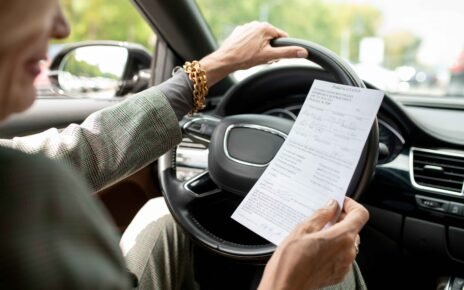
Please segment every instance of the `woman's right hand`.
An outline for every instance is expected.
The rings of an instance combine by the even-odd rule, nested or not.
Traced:
[[[341,282],[350,270],[357,253],[355,245],[358,234],[369,218],[368,212],[362,205],[349,198],[345,198],[344,207],[338,222],[328,228],[324,229],[326,224],[334,220],[337,214],[338,208],[337,202],[331,201],[327,206],[316,211],[311,218],[297,226],[276,250],[266,267],[258,290],[305,289],[316,289]]]
[[[307,58],[308,52],[303,48],[295,46],[281,47],[272,47],[270,43],[272,39],[283,37],[288,37],[287,33],[267,23],[254,21],[237,27],[233,31],[229,36],[216,51],[200,60],[201,67],[206,71],[209,87],[213,85],[230,73],[240,69],[245,69],[274,60],[284,58]]]

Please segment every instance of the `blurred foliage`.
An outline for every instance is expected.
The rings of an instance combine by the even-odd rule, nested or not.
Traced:
[[[196,0],[207,20],[213,33],[219,41],[225,38],[235,26],[254,20],[266,21],[288,32],[291,37],[307,39],[320,44],[353,61],[357,61],[359,53],[359,41],[364,37],[375,36],[382,19],[381,12],[373,6],[357,3],[342,3],[334,1],[310,0],[245,0],[240,1],[220,0]]]
[[[382,12],[371,5],[360,3],[343,3],[339,1],[307,0],[244,0],[240,1],[218,0],[196,0],[214,35],[221,41],[230,33],[235,26],[254,20],[266,21],[286,31],[291,37],[302,38],[318,43],[353,62],[357,62],[359,58],[359,44],[364,37],[380,37],[378,30],[382,23]],[[385,66],[391,68],[413,62],[420,43],[420,39],[409,33],[390,34],[382,38],[385,42]]]
[[[343,3],[339,1],[308,0],[196,0],[213,33],[219,42],[229,35],[236,26],[255,20],[266,21],[288,32],[291,37],[306,39],[321,44],[353,62],[357,62],[359,57],[359,44],[362,38],[367,37],[378,36],[378,29],[382,22],[382,14],[377,8],[365,3]],[[133,5],[130,0],[62,0],[63,7],[71,25],[71,36],[65,42],[74,41],[106,39],[126,41],[139,43],[149,48],[153,47],[154,36],[149,26]],[[385,41],[385,66],[391,68],[401,65],[414,63],[417,50],[420,44],[420,39],[407,32],[399,32],[382,37]]]
[[[100,69],[97,65],[90,64],[84,61],[81,60],[77,60],[71,53],[71,56],[66,58],[66,62],[62,70],[68,72],[76,76],[93,77],[102,75],[102,73]]]
[[[388,68],[395,68],[399,66],[406,65],[412,65],[416,64],[416,58],[417,52],[421,43],[421,39],[407,31],[398,31],[385,36],[385,57],[384,66]]]
[[[153,47],[154,35],[151,29],[129,0],[62,0],[61,2],[66,15],[71,25],[71,33],[70,37],[62,41],[55,41],[55,43],[64,42],[70,42],[88,40],[116,40],[140,43],[147,48]]]
[[[236,1],[226,0],[196,0],[214,35],[221,41],[237,26],[253,20],[266,21],[284,30],[292,37],[306,39],[320,44],[355,63],[359,61],[359,44],[364,37],[380,37],[384,40],[385,50],[384,66],[391,69],[404,65],[417,65],[416,55],[422,40],[408,31],[395,32],[387,35],[379,35],[379,29],[382,23],[382,12],[375,7],[366,3],[314,0],[243,0]]]
[[[75,76],[84,77],[102,77],[111,79],[115,80],[119,80],[121,76],[118,76],[112,73],[107,72],[103,72],[98,65],[92,64],[87,62],[83,60],[78,60],[72,53],[66,60],[63,70],[70,73]]]

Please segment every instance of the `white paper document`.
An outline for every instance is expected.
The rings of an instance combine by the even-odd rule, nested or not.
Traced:
[[[316,210],[324,206],[331,199],[335,199],[342,207],[345,194],[355,170],[372,125],[384,95],[381,91],[341,85],[333,83],[315,80],[296,121],[286,140],[268,167],[233,214],[232,218],[271,242],[278,245],[298,223],[310,216]]]

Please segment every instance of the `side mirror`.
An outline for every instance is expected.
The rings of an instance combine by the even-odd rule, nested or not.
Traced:
[[[54,58],[50,67],[50,72],[49,77],[52,83],[61,95],[76,97],[104,98],[124,96],[129,93],[134,93],[147,88],[151,76],[149,70],[151,63],[151,57],[147,50],[139,45],[126,43],[114,42],[102,42],[93,42],[77,43],[66,47]]]

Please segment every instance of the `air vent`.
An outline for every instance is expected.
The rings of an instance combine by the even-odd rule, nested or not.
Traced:
[[[430,150],[418,149],[414,148],[411,152],[413,173],[412,178],[412,182],[417,188],[431,190],[442,193],[457,195],[463,195],[464,171],[464,155],[453,154]]]

